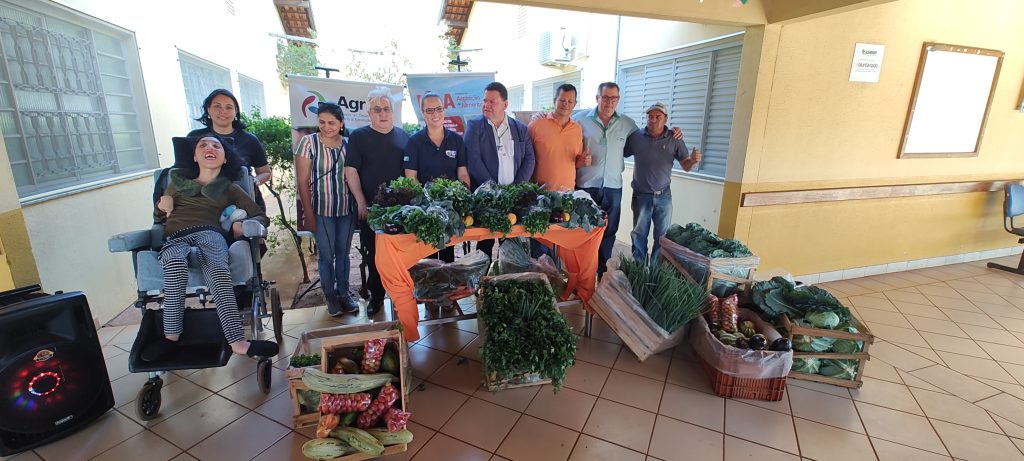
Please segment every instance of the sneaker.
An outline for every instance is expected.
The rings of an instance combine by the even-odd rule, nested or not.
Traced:
[[[383,307],[384,303],[383,297],[371,296],[371,297],[367,306],[367,317],[372,317],[378,313]]]
[[[343,311],[342,303],[340,301],[338,297],[331,295],[325,295],[326,302],[327,306],[327,314],[333,317],[341,315]]]
[[[338,300],[341,306],[342,311],[346,313],[354,313],[359,311],[359,305],[355,298],[349,293],[344,293]]]

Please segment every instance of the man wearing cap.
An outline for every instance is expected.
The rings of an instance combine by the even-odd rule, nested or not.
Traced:
[[[635,132],[627,138],[624,150],[625,157],[634,156],[634,175],[632,183],[633,194],[631,203],[634,219],[634,226],[631,234],[633,258],[640,262],[657,261],[660,254],[660,246],[659,239],[667,232],[667,227],[672,220],[671,177],[673,162],[677,161],[683,170],[688,171],[701,162],[702,154],[695,147],[687,156],[687,148],[683,140],[674,139],[666,126],[668,111],[664,104],[657,102],[646,109],[647,123],[645,128]],[[654,240],[653,249],[648,260],[647,246],[652,220],[654,228]]]

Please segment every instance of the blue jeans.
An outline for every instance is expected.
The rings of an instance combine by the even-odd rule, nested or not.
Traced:
[[[660,244],[659,239],[665,234],[672,219],[672,201],[670,189],[667,189],[659,195],[634,192],[632,198],[632,206],[634,222],[634,226],[631,234],[633,258],[640,262],[651,261],[658,261],[660,254]],[[653,249],[648,260],[647,255],[647,244],[652,220],[654,227],[654,238]]]
[[[622,188],[601,188],[593,187],[591,188],[581,188],[591,196],[601,209],[607,213],[608,223],[603,235],[602,241],[599,249],[598,268],[598,273],[603,274],[606,269],[606,263],[611,258],[621,215],[621,204]]]
[[[340,296],[348,293],[349,286],[350,261],[349,256],[353,233],[356,223],[357,216],[354,210],[349,215],[332,217],[317,215],[317,220],[315,237],[318,249],[318,268],[321,283],[325,296]]]

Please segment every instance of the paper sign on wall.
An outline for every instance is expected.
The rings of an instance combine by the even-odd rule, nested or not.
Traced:
[[[877,83],[879,79],[884,53],[884,45],[861,43],[856,43],[849,80],[852,82],[860,82]]]

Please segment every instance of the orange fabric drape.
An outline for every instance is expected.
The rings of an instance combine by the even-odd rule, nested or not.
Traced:
[[[376,263],[384,287],[390,296],[403,327],[406,339],[410,341],[419,339],[417,302],[413,296],[414,283],[408,270],[419,261],[437,251],[433,246],[416,241],[415,234],[376,234]],[[565,300],[574,290],[585,306],[589,311],[589,301],[593,295],[596,281],[598,251],[605,227],[594,228],[588,233],[581,229],[567,229],[553,224],[545,235],[534,237],[544,243],[558,245],[558,254],[568,275],[567,291],[560,296]],[[488,229],[480,228],[467,229],[464,235],[449,242],[451,246],[467,241],[476,241],[494,238],[525,237],[530,236],[522,226],[516,225],[509,234],[492,234]]]

